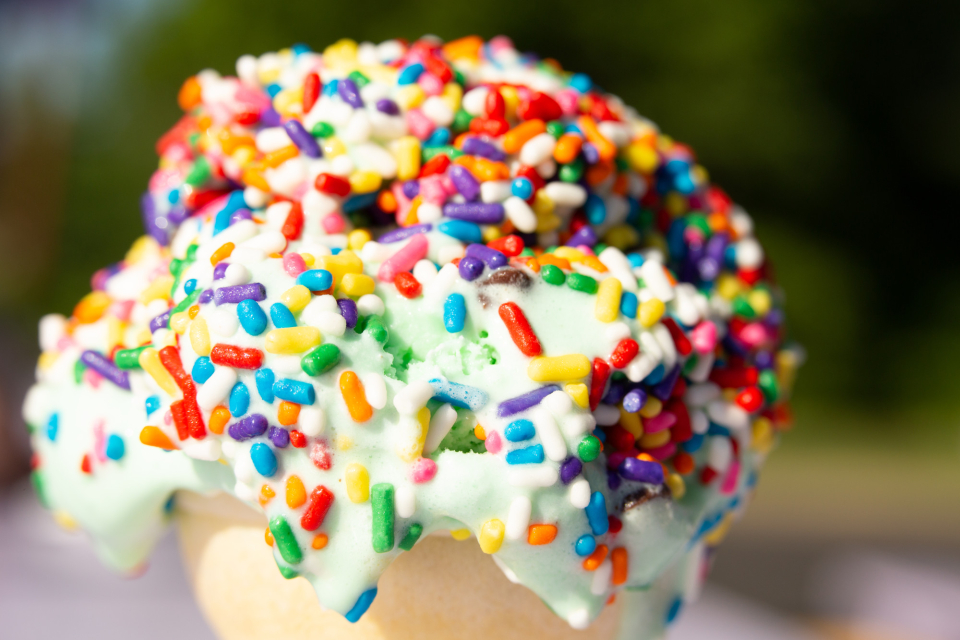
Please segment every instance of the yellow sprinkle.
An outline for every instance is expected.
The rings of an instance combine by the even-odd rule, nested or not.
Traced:
[[[394,99],[403,111],[406,111],[417,107],[422,104],[426,97],[425,93],[419,85],[415,84],[410,84],[398,88],[395,93]]]
[[[741,291],[741,284],[739,279],[735,276],[728,273],[720,275],[717,280],[717,293],[724,298],[728,300],[733,300]]]
[[[322,339],[319,329],[309,326],[275,329],[266,334],[265,349],[268,353],[291,355],[302,353],[320,344]]]
[[[348,497],[354,503],[361,503],[366,502],[369,498],[369,484],[370,478],[367,469],[362,465],[358,463],[352,463],[347,466],[345,473],[345,480]]]
[[[451,537],[458,541],[462,541],[467,539],[471,537],[471,533],[469,529],[465,528],[450,530]]]
[[[304,261],[305,265],[308,267],[312,267],[315,261],[315,259],[313,255],[309,253],[300,253],[301,257]]]
[[[657,416],[662,410],[662,403],[657,397],[648,396],[646,401],[639,411],[640,415],[645,418],[651,418]]]
[[[771,296],[768,290],[761,288],[756,288],[748,295],[748,301],[750,305],[759,316],[763,317],[768,313],[772,305],[772,301]]]
[[[455,82],[448,82],[444,87],[441,97],[445,102],[452,112],[456,113],[460,109],[463,92],[462,86]]]
[[[303,505],[306,501],[306,489],[301,479],[295,475],[291,475],[287,480],[286,484],[285,497],[286,503],[289,508],[295,509]]]
[[[124,261],[128,266],[138,263],[150,257],[159,255],[160,251],[160,247],[156,240],[150,236],[144,235],[137,239],[131,246],[125,256]]]
[[[368,193],[378,190],[382,182],[382,178],[379,173],[372,171],[360,170],[352,173],[349,177],[349,181],[352,191],[359,194]]]
[[[65,511],[58,509],[53,511],[52,515],[56,524],[66,531],[73,531],[78,530],[79,526],[75,519]]]
[[[505,105],[505,116],[509,119],[515,118],[516,110],[519,103],[519,96],[516,88],[508,85],[504,85],[498,90],[503,97]]]
[[[348,238],[347,239],[349,248],[355,250],[360,250],[368,242],[372,239],[370,232],[365,229],[356,229],[348,234]]]
[[[143,327],[139,333],[136,336],[135,344],[141,345],[147,343],[151,342],[152,336],[149,327]]]
[[[645,433],[640,439],[640,444],[643,449],[653,449],[667,444],[671,438],[671,434],[669,429],[665,429],[661,431],[653,433]]]
[[[141,368],[145,371],[152,377],[159,387],[172,397],[176,397],[180,395],[180,391],[173,378],[160,361],[159,355],[157,350],[153,348],[148,348],[140,353],[138,360]]]
[[[141,293],[140,300],[141,304],[148,304],[154,300],[161,299],[169,299],[170,295],[170,291],[174,283],[174,278],[169,275],[156,277],[145,290]]]
[[[645,328],[651,328],[658,322],[665,312],[665,305],[659,298],[652,298],[641,303],[637,313],[638,322]]]
[[[773,444],[773,430],[771,422],[766,418],[761,416],[756,419],[752,426],[751,448],[760,453],[765,454],[769,452]]]
[[[537,357],[531,360],[528,366],[528,377],[532,380],[538,382],[554,382],[581,379],[589,375],[591,368],[590,360],[584,354],[569,354],[564,356],[548,357]]]
[[[684,213],[688,210],[688,203],[686,198],[677,192],[668,192],[664,199],[665,207],[674,218]]]
[[[639,235],[635,229],[629,225],[621,224],[610,228],[604,236],[604,242],[623,251],[635,246],[639,243]]]
[[[622,287],[620,280],[614,277],[608,277],[600,283],[596,297],[595,308],[595,315],[596,319],[602,322],[609,323],[615,321],[619,315],[619,310]]]
[[[633,170],[639,173],[646,174],[651,174],[655,170],[659,163],[658,156],[656,150],[651,147],[641,143],[632,143],[625,148],[624,153],[625,158]]]
[[[46,371],[55,363],[59,356],[59,353],[55,351],[47,351],[42,353],[38,359],[38,366],[42,371]]]
[[[579,250],[572,247],[560,246],[555,249],[553,253],[556,256],[567,260],[572,263],[579,262],[583,262],[586,257],[584,253]]]
[[[187,311],[183,311],[172,315],[170,318],[169,323],[170,329],[181,335],[185,333],[190,323],[190,318]]]
[[[482,525],[479,535],[479,543],[482,551],[486,554],[492,554],[497,552],[501,546],[505,532],[505,525],[500,519],[490,519]]]
[[[397,455],[405,462],[410,463],[422,456],[423,449],[426,437],[428,432],[431,415],[430,411],[428,407],[421,408],[416,417],[416,424],[414,428],[414,437],[409,440],[406,445],[399,446],[396,451]]]
[[[123,335],[125,324],[113,315],[109,315],[107,318],[107,333],[108,351],[112,350],[114,346],[121,345],[123,344]]]
[[[373,293],[375,288],[375,283],[372,277],[362,274],[346,273],[341,282],[341,291],[347,295],[357,297]]]
[[[280,300],[292,313],[296,313],[302,310],[311,301],[312,295],[309,289],[303,285],[296,285],[285,291],[281,296]]]
[[[727,512],[722,521],[703,538],[704,542],[710,547],[714,547],[720,544],[728,533],[733,522],[734,517],[732,512]]]
[[[666,478],[666,483],[671,491],[673,499],[678,500],[682,498],[685,494],[686,489],[684,480],[678,473],[669,473]]]
[[[340,283],[345,273],[356,273],[358,274],[363,272],[363,262],[356,254],[351,251],[342,251],[336,255],[320,256],[316,258],[315,264],[314,268],[324,269],[330,272],[333,276],[336,283]]]
[[[492,225],[488,225],[486,226],[482,226],[481,229],[482,237],[484,242],[487,243],[502,237],[503,234],[499,228],[499,227]]]
[[[322,140],[322,146],[325,157],[332,158],[346,153],[346,146],[337,136],[330,136]]]
[[[207,324],[204,318],[200,317],[196,317],[190,324],[190,340],[192,348],[198,356],[208,356],[211,349],[211,342]]]
[[[420,171],[421,151],[419,139],[413,136],[406,136],[397,140],[392,146],[392,151],[397,163],[397,178],[402,181],[414,179],[418,177]]]
[[[795,378],[797,369],[800,364],[798,355],[796,351],[787,349],[779,350],[776,356],[778,378],[781,394],[788,395],[793,385]]]
[[[569,383],[564,386],[564,389],[576,404],[582,408],[587,408],[589,405],[589,391],[587,385],[580,383]]]
[[[643,436],[644,431],[639,413],[632,413],[626,412],[621,406],[620,411],[620,425],[634,436],[634,438],[639,438]]]
[[[303,97],[302,86],[295,89],[286,89],[281,91],[274,97],[273,102],[274,109],[281,115],[285,116],[302,115],[302,101]]]
[[[353,439],[351,437],[344,434],[340,434],[336,436],[334,441],[335,447],[340,451],[346,451],[352,448],[354,443]]]

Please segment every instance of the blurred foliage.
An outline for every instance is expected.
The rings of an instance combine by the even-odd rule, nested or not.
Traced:
[[[140,230],[138,199],[155,164],[153,142],[180,116],[174,98],[183,79],[207,66],[229,74],[238,55],[275,50],[300,41],[318,50],[342,37],[374,41],[432,33],[448,39],[472,33],[511,36],[519,48],[557,59],[568,69],[584,71],[677,138],[692,145],[715,180],[753,215],[788,295],[788,317],[793,336],[807,347],[810,359],[800,375],[799,401],[820,416],[826,406],[884,414],[921,408],[954,433],[950,421],[958,411],[960,339],[952,329],[958,313],[954,196],[960,180],[960,82],[960,22],[956,5],[923,0],[888,2],[805,0],[676,0],[672,2],[490,1],[480,5],[422,0],[401,3],[304,1],[202,0],[174,3],[125,36],[109,80],[86,97],[70,143],[63,211],[46,281],[15,298],[6,311],[32,325],[43,310],[69,311],[95,269],[120,256]],[[85,19],[110,23],[101,4]]]

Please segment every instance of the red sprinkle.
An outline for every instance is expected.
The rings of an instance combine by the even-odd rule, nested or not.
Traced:
[[[452,72],[446,63],[433,56],[425,56],[423,63],[426,71],[436,76],[444,85],[454,77]]]
[[[692,344],[686,335],[673,318],[665,317],[660,320],[667,328],[670,333],[678,352],[684,356],[688,356],[692,351]]]
[[[171,415],[178,434],[178,436],[181,441],[186,440],[189,435],[189,429],[185,414],[184,399],[179,399],[171,403],[170,408]]]
[[[764,401],[763,395],[760,389],[755,386],[749,386],[741,391],[735,398],[735,402],[746,411],[751,413],[760,409]]]
[[[451,164],[450,158],[445,154],[438,154],[425,163],[421,168],[420,177],[423,177],[435,174],[440,174],[445,173],[448,168]]]
[[[228,366],[241,369],[254,370],[261,367],[263,359],[263,352],[254,348],[242,348],[234,345],[220,344],[215,344],[211,350],[210,357],[212,362],[219,365]]]
[[[300,236],[304,223],[304,216],[300,202],[294,202],[281,229],[281,231],[288,241],[297,240]]]
[[[301,432],[297,430],[290,430],[290,440],[293,447],[298,448],[305,448],[307,441],[306,436]]]
[[[538,190],[545,187],[546,183],[534,167],[523,165],[517,169],[517,177],[523,177],[529,180],[533,187],[533,193],[535,195]],[[530,203],[535,196],[531,196]]]
[[[546,121],[556,120],[561,118],[563,114],[562,109],[558,103],[550,96],[538,91],[533,91],[531,95],[528,99],[520,101],[516,111],[518,117],[523,120],[540,119]]]
[[[320,173],[315,180],[315,186],[317,190],[325,193],[342,197],[349,195],[351,188],[348,180],[342,177],[327,173]]]
[[[409,272],[404,271],[397,273],[394,283],[399,293],[409,299],[415,298],[421,294],[422,290],[422,284]]]
[[[497,137],[504,134],[510,129],[510,124],[504,119],[484,118],[476,117],[470,123],[470,132],[487,135],[493,137]]]
[[[639,346],[637,342],[630,338],[623,338],[616,346],[609,359],[611,364],[617,369],[621,369],[625,367],[636,357],[639,352]]]
[[[611,369],[610,365],[602,359],[598,357],[593,360],[593,369],[589,394],[591,411],[596,410],[604,393],[606,384],[610,375]]]
[[[191,391],[195,394],[195,387],[192,379],[183,368],[178,349],[172,346],[167,346],[159,350],[158,355],[161,363],[171,375],[180,389],[186,394]]]
[[[84,455],[81,461],[81,471],[86,474],[92,474],[92,465],[91,458],[89,454],[84,454]]]
[[[756,384],[758,380],[758,373],[756,368],[752,367],[738,367],[732,366],[725,368],[716,368],[710,374],[709,379],[724,388],[734,388],[747,386]]]
[[[485,113],[488,119],[503,119],[505,116],[505,110],[506,106],[503,96],[497,88],[491,87],[488,92],[485,98]]]
[[[686,442],[693,437],[692,426],[688,411],[684,402],[679,398],[671,398],[665,406],[665,410],[676,416],[676,421],[671,428],[671,442],[678,443]]]
[[[322,484],[314,489],[311,493],[307,507],[301,519],[301,524],[302,528],[308,531],[313,531],[320,527],[333,503],[334,499],[334,494]]]
[[[622,521],[614,515],[608,515],[608,522],[609,532],[613,534],[617,534],[622,528]]]
[[[700,477],[700,482],[705,485],[709,484],[718,476],[718,472],[709,466],[705,466],[702,471]]]
[[[304,80],[303,90],[302,111],[305,116],[311,111],[319,96],[322,88],[322,84],[318,74],[315,72],[310,72]]]
[[[524,355],[532,357],[538,355],[542,352],[542,348],[537,337],[520,307],[513,302],[506,302],[499,306],[499,314],[515,344]]]
[[[314,465],[321,470],[329,470],[332,466],[332,457],[326,442],[321,440],[314,444],[310,452],[310,458]]]
[[[501,252],[508,257],[514,257],[520,254],[525,247],[524,241],[519,236],[511,234],[497,239],[487,243],[487,246]]]

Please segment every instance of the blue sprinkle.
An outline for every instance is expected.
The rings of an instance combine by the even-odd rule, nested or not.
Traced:
[[[544,453],[542,445],[538,444],[508,452],[506,456],[506,462],[511,465],[524,464],[535,464],[544,462]]]
[[[436,378],[428,381],[434,388],[434,398],[464,408],[477,411],[487,404],[489,398],[485,392],[477,388],[453,382],[443,379]]]
[[[275,381],[275,374],[270,368],[260,368],[255,373],[255,380],[257,389],[259,394],[264,401],[271,404],[274,402],[275,398],[272,387]]]
[[[695,434],[688,440],[680,444],[681,449],[688,453],[694,453],[700,450],[704,442],[705,438],[704,434]]]
[[[581,73],[575,73],[570,78],[567,85],[581,93],[586,93],[593,87],[593,83],[591,79],[588,75]]]
[[[353,607],[345,614],[345,618],[352,623],[356,623],[367,610],[374,600],[377,594],[377,588],[375,587],[363,592]]]
[[[630,253],[626,256],[632,268],[636,268],[642,266],[645,261],[642,255],[638,253]]]
[[[584,557],[591,555],[595,550],[597,545],[595,539],[592,535],[586,534],[577,539],[575,546],[575,551],[579,556]]]
[[[711,421],[709,424],[708,430],[706,435],[713,436],[732,437],[730,429],[726,427],[717,424]]]
[[[235,190],[228,197],[227,201],[223,209],[216,214],[214,225],[214,235],[229,227],[232,215],[238,210],[247,206],[243,196],[243,190]]]
[[[252,445],[250,452],[250,456],[256,470],[261,475],[268,478],[276,474],[278,466],[277,459],[275,454],[269,445],[259,442]]]
[[[599,491],[593,493],[585,510],[591,529],[594,535],[604,535],[608,530],[609,525],[605,499],[603,494]]]
[[[595,194],[590,194],[584,206],[585,212],[589,222],[595,225],[602,224],[605,220],[607,215],[606,206],[602,198]]]
[[[341,253],[341,248],[337,247],[333,247],[330,249],[332,255],[339,255],[340,251]]]
[[[185,294],[189,296],[197,287],[197,280],[192,278],[185,282],[183,288]]]
[[[214,372],[214,366],[209,357],[205,356],[201,356],[196,359],[193,365],[191,372],[192,377],[197,384],[203,384],[209,379]],[[160,407],[159,397],[153,396],[156,400],[156,406],[153,410]],[[152,412],[148,406],[148,414]]]
[[[315,403],[316,397],[314,388],[312,384],[287,378],[278,380],[273,385],[272,390],[275,396],[282,400],[303,405],[311,405]]]
[[[250,402],[250,394],[248,389],[244,383],[238,381],[231,390],[229,398],[229,411],[233,417],[238,417],[244,415],[248,410]]]
[[[125,455],[125,445],[122,437],[116,434],[111,434],[107,439],[105,453],[108,458],[112,460],[119,460]]]
[[[329,271],[322,269],[313,269],[302,272],[297,278],[296,283],[303,286],[312,291],[323,291],[328,289],[333,285],[333,279],[332,275]]]
[[[604,430],[597,428],[592,433],[593,436],[598,438],[602,443],[606,443],[607,437],[606,433]]]
[[[466,315],[465,300],[463,295],[458,293],[452,293],[447,298],[444,304],[443,318],[446,329],[448,333],[456,333],[462,331],[464,327]]]
[[[424,143],[424,147],[429,147],[444,146],[450,143],[451,135],[450,130],[445,127],[439,127],[435,129]]]
[[[456,239],[468,244],[481,243],[483,238],[479,225],[468,221],[456,220],[448,220],[437,225],[437,229],[441,232]]]
[[[645,385],[654,385],[662,381],[666,373],[665,367],[660,362],[642,382]]]
[[[168,194],[167,199],[170,204],[175,204],[179,202],[180,198],[180,194],[178,189],[172,189]]]
[[[296,320],[291,312],[283,303],[277,302],[272,305],[270,309],[271,318],[276,328],[291,328],[297,326]]]
[[[339,79],[332,79],[332,80],[323,85],[322,92],[323,96],[332,96],[337,94]]]
[[[55,441],[58,433],[59,423],[59,414],[53,413],[48,420],[46,432],[48,438],[51,442]]]
[[[396,81],[398,85],[407,85],[416,83],[420,76],[424,71],[424,66],[420,63],[414,63],[403,68],[400,72]]]
[[[681,610],[683,602],[680,597],[676,597],[670,606],[666,614],[665,624],[669,625],[672,624],[679,614]]]
[[[623,315],[632,319],[636,318],[638,306],[638,298],[633,292],[627,291],[623,291],[621,296],[620,307],[620,311]]]
[[[519,419],[508,424],[504,431],[504,437],[511,442],[519,442],[531,439],[536,435],[536,431],[534,425],[530,420],[524,419]]]
[[[145,400],[145,410],[148,417],[151,414],[159,409],[161,405],[160,397],[156,395],[152,395]],[[195,370],[193,376],[195,382],[200,383],[196,378],[197,378]]]
[[[511,194],[527,201],[533,194],[533,186],[530,180],[524,177],[518,177],[511,184]]]
[[[267,92],[272,99],[282,90],[282,86],[277,83],[272,83],[266,87]]]
[[[297,56],[307,53],[312,52],[311,48],[307,45],[303,43],[297,43],[291,47],[292,52]]]
[[[237,306],[237,313],[240,324],[249,335],[255,336],[259,335],[266,329],[267,323],[267,318],[265,313],[257,301],[249,299],[240,302]]]
[[[378,195],[378,191],[374,191],[369,193],[354,195],[341,204],[341,208],[344,213],[348,213],[362,209],[372,205],[375,203]],[[336,255],[338,251],[332,250],[334,255]]]

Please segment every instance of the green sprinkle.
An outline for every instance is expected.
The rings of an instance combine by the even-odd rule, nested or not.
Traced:
[[[335,132],[334,126],[326,122],[320,121],[315,124],[312,128],[311,133],[314,137],[325,138],[333,136]]]
[[[773,403],[779,398],[779,386],[776,375],[772,369],[767,369],[760,372],[758,381],[758,385],[768,402]]]
[[[301,360],[301,367],[304,372],[311,376],[317,376],[327,372],[337,365],[341,359],[341,353],[339,348],[335,344],[327,343],[319,346],[313,349],[304,355]]]
[[[76,384],[81,384],[86,367],[82,361],[78,359],[75,363],[74,368],[74,376]]]
[[[588,435],[581,440],[577,447],[578,455],[583,462],[590,462],[596,459],[600,453],[601,447],[599,439],[592,435]]]
[[[601,242],[602,243],[598,243],[593,247],[593,251],[595,255],[598,255],[604,251],[609,245],[606,244]]]
[[[551,134],[555,138],[559,139],[563,134],[565,130],[564,124],[560,121],[550,121],[546,126],[547,132]]]
[[[682,374],[685,376],[689,376],[696,367],[699,358],[697,354],[693,353],[684,364],[682,370]]]
[[[200,286],[172,309],[170,313],[171,317],[175,314],[186,310],[197,300],[202,292]]]
[[[269,525],[270,530],[274,538],[276,546],[283,560],[290,564],[298,564],[303,560],[303,555],[295,536],[288,522],[281,514],[270,520]]]
[[[693,227],[701,231],[703,235],[709,237],[712,233],[706,216],[698,212],[694,212],[687,215],[685,219],[686,225],[688,227]]]
[[[378,553],[385,553],[391,551],[394,546],[394,485],[387,483],[380,483],[371,487],[370,496],[372,507],[372,543],[374,550]]]
[[[627,160],[623,158],[618,156],[615,160],[615,165],[617,172],[626,172],[629,168],[629,164]]]
[[[49,509],[50,505],[46,493],[43,478],[40,472],[35,470],[30,473],[30,479],[34,489],[42,506]]]
[[[742,317],[746,319],[752,319],[756,318],[756,312],[744,296],[740,295],[733,300],[732,309],[734,314]]]
[[[170,273],[175,277],[173,278],[178,278],[184,267],[185,261],[177,258],[173,258],[170,262],[169,269]]]
[[[367,323],[369,316],[358,316],[358,318],[354,328],[355,333],[359,334],[363,333]]]
[[[455,115],[452,125],[453,131],[465,131],[469,129],[473,116],[461,108]]]
[[[140,368],[139,359],[140,354],[152,345],[145,345],[140,347],[129,349],[118,350],[113,358],[118,368],[128,370]]]
[[[463,152],[455,147],[448,145],[438,146],[424,147],[421,152],[422,162],[426,163],[430,160],[439,155],[446,155],[451,161],[463,155]]]
[[[190,262],[195,261],[198,248],[198,244],[193,243],[188,246],[186,253],[185,259]]]
[[[594,278],[582,274],[572,273],[567,278],[567,283],[570,288],[579,291],[590,294],[595,294],[598,289],[598,283]]]
[[[279,571],[284,578],[288,580],[298,577],[300,575],[299,572],[292,568],[278,563],[277,566]]]
[[[579,181],[583,174],[584,168],[584,164],[580,157],[578,157],[571,163],[562,165],[559,172],[559,176],[562,181],[571,183]]]
[[[358,88],[362,89],[365,86],[370,83],[370,79],[365,75],[359,71],[355,70],[348,75],[348,78],[354,81]]]
[[[205,156],[199,155],[195,161],[190,171],[184,180],[185,183],[195,187],[200,186],[208,180],[211,174],[211,168]]]
[[[530,248],[529,247],[525,247],[521,252],[518,257],[535,257],[536,255],[534,251]]]
[[[456,83],[460,85],[465,87],[467,83],[465,76],[458,70],[454,70],[454,79]]]
[[[544,281],[553,285],[562,285],[566,279],[564,272],[559,268],[553,265],[548,264],[542,266],[540,273]]]
[[[202,135],[198,132],[189,135],[187,139],[188,144],[192,150],[196,150],[201,136]]]
[[[422,534],[423,528],[421,524],[417,523],[412,523],[399,544],[399,548],[406,551],[411,550]]]
[[[380,316],[374,314],[367,317],[365,328],[364,330],[370,333],[370,334],[378,343],[382,344],[386,343],[388,336],[388,331],[384,326],[380,317]]]

